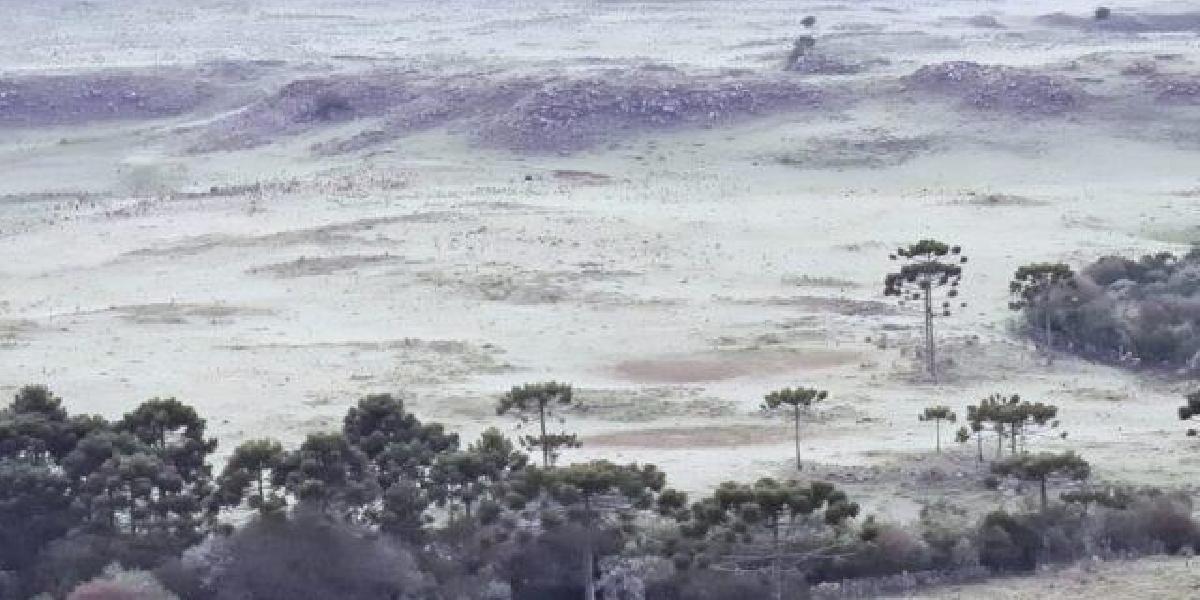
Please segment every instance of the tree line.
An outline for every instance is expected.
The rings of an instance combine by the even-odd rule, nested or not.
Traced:
[[[206,422],[193,408],[173,398],[147,400],[117,420],[67,412],[61,399],[44,386],[24,386],[0,413],[0,598],[214,599],[303,598],[394,599],[797,598],[821,582],[925,571],[1019,570],[1094,553],[1173,551],[1200,540],[1186,497],[1149,490],[1093,487],[1066,492],[1053,502],[1046,485],[1057,478],[1087,479],[1090,467],[1079,457],[1028,452],[1024,437],[1056,416],[1053,407],[997,395],[968,408],[971,436],[989,432],[998,438],[993,473],[1040,484],[1040,508],[1030,512],[992,512],[976,520],[932,507],[917,524],[890,524],[865,515],[847,492],[820,480],[728,481],[696,499],[667,485],[667,475],[653,465],[593,461],[560,465],[555,449],[574,436],[541,427],[548,408],[571,402],[570,385],[547,381],[512,388],[496,405],[501,414],[518,409],[538,420],[537,433],[523,436],[524,447],[542,456],[532,461],[522,446],[493,427],[466,445],[439,423],[423,422],[394,395],[367,395],[348,410],[339,430],[311,433],[292,448],[272,439],[250,439],[233,448],[219,470],[213,466],[218,443],[206,435]],[[828,394],[793,388],[764,400],[797,411]],[[949,420],[937,408],[927,418]]]

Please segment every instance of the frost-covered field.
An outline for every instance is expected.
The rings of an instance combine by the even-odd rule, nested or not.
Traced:
[[[585,442],[568,456],[655,461],[684,489],[701,490],[727,478],[790,473],[791,441],[786,425],[758,414],[763,393],[785,385],[822,386],[832,395],[802,432],[805,456],[885,514],[908,519],[924,498],[943,496],[969,503],[1016,503],[1016,496],[976,490],[968,480],[970,452],[933,459],[930,430],[915,414],[933,401],[959,409],[996,390],[1057,403],[1067,438],[1036,441],[1045,448],[1076,448],[1106,480],[1189,487],[1200,466],[1173,413],[1184,385],[1062,357],[1049,367],[1008,330],[1007,280],[1021,263],[1182,249],[1200,238],[1200,15],[1185,3],[1122,3],[1106,25],[1091,21],[1092,4],[1025,2],[526,2],[0,2],[7,26],[0,48],[0,376],[6,387],[48,381],[74,409],[116,415],[151,395],[175,395],[202,409],[225,450],[249,436],[297,437],[335,424],[352,400],[368,392],[401,391],[419,414],[449,422],[469,436],[489,425],[514,426],[491,409],[498,394],[515,383],[555,378],[576,384],[585,408],[563,415]],[[881,285],[893,247],[922,236],[960,243],[971,258],[962,288],[969,307],[937,324],[954,364],[941,385],[924,384],[910,354],[919,318],[884,302]],[[821,61],[803,73],[783,70],[785,58],[810,13]]]

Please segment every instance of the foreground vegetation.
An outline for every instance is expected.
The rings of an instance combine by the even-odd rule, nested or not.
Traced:
[[[931,571],[952,579],[1033,569],[1039,565],[1088,557],[1179,551],[1200,541],[1188,497],[1152,490],[1088,488],[1051,497],[1054,481],[1089,477],[1089,465],[1078,456],[1028,453],[1016,441],[1049,409],[1013,398],[989,399],[970,409],[970,420],[1011,448],[1008,459],[994,461],[992,472],[1037,484],[1041,503],[1023,512],[974,515],[944,503],[927,506],[916,524],[892,524],[865,515],[848,494],[823,481],[726,482],[706,497],[692,499],[667,485],[667,476],[653,466],[599,461],[558,466],[537,464],[495,428],[465,446],[439,424],[422,422],[391,395],[368,396],[347,411],[340,431],[313,433],[293,449],[269,439],[247,441],[233,450],[219,473],[212,468],[216,442],[205,437],[205,421],[190,407],[173,399],[149,399],[117,421],[68,413],[47,387],[27,386],[0,413],[0,588],[4,598],[233,598],[518,598],[800,598],[815,593],[888,585],[888,575]],[[535,383],[516,390],[561,399],[567,386]],[[849,580],[859,587],[831,588],[820,584]],[[501,401],[502,409],[513,404],[512,392]]]

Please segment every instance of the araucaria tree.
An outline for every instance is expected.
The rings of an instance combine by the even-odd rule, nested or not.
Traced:
[[[961,280],[963,263],[967,262],[967,257],[961,255],[961,248],[928,238],[897,250],[890,258],[901,263],[900,270],[887,274],[884,284],[884,295],[899,297],[901,305],[910,300],[923,303],[925,351],[926,366],[931,379],[937,382],[936,343],[933,326],[934,316],[949,316],[951,312],[951,299],[958,297],[958,286]],[[938,292],[944,289],[944,295]]]
[[[527,384],[513,388],[501,398],[497,406],[497,414],[501,415],[511,412],[519,413],[523,418],[531,413],[537,416],[540,428],[540,435],[525,435],[520,440],[522,445],[531,450],[536,449],[541,452],[543,467],[549,467],[557,457],[560,448],[570,448],[579,447],[577,435],[562,433],[552,434],[547,432],[547,420],[555,406],[563,406],[571,404],[573,400],[573,393],[570,385],[552,381],[550,382]]]
[[[985,426],[990,424],[997,437],[997,459],[1002,455],[1005,432],[1010,437],[1011,454],[1015,456],[1017,452],[1018,441],[1023,440],[1029,429],[1035,426],[1045,426],[1056,427],[1058,422],[1054,420],[1057,415],[1058,407],[1039,402],[1033,403],[1021,399],[1019,395],[993,394],[981,400],[978,405],[968,406],[968,420],[977,437]],[[982,460],[982,448],[980,448],[980,460]]]
[[[582,525],[584,537],[582,543],[584,550],[583,566],[584,600],[596,600],[596,534],[607,518],[614,515],[630,515],[630,511],[654,509],[661,491],[666,495],[670,505],[681,504],[687,498],[674,490],[664,490],[665,474],[652,465],[618,465],[602,459],[553,469],[532,467],[523,473],[526,496],[533,496],[533,492],[540,492],[566,511],[568,518]]]
[[[1084,480],[1090,476],[1090,465],[1073,452],[1069,451],[1061,454],[1044,453],[1015,456],[992,466],[993,472],[1000,475],[1012,476],[1024,481],[1039,482],[1041,507],[1044,512],[1048,505],[1047,480],[1052,476],[1061,476],[1076,480]]]
[[[682,538],[666,547],[679,567],[715,565],[728,570],[746,570],[773,573],[775,599],[785,598],[783,579],[785,564],[801,572],[827,556],[836,543],[835,528],[858,515],[859,506],[831,484],[819,481],[804,483],[763,478],[751,485],[734,482],[723,482],[710,497],[704,498],[678,513]]]
[[[1053,348],[1053,326],[1054,306],[1061,303],[1060,294],[1071,294],[1076,285],[1074,272],[1069,265],[1061,263],[1033,263],[1018,268],[1010,284],[1010,292],[1013,296],[1008,306],[1013,310],[1024,311],[1028,322],[1036,325],[1038,332],[1034,337],[1039,338],[1043,351],[1049,358]]]
[[[814,403],[825,400],[828,396],[827,391],[810,388],[785,388],[767,394],[764,398],[764,408],[774,410],[783,405],[791,406],[794,414],[794,433],[797,470],[801,470],[801,453],[799,433],[802,409],[808,409]]]
[[[946,421],[952,423],[956,422],[957,416],[951,409],[943,405],[926,407],[919,417],[920,421],[935,421],[935,450],[940,453],[940,426],[942,421]]]

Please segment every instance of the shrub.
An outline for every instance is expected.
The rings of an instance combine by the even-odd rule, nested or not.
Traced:
[[[1045,299],[1030,303],[1024,308],[1022,324],[1029,333],[1048,328],[1067,349],[1087,357],[1130,366],[1145,366],[1172,369],[1187,373],[1200,371],[1200,248],[1180,257],[1167,253],[1144,256],[1137,260],[1111,256],[1101,258],[1085,268],[1070,282],[1061,284],[1060,293],[1048,294]]]

